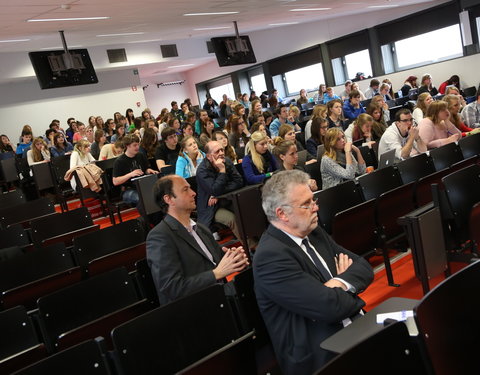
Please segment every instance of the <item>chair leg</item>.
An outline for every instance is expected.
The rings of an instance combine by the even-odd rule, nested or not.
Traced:
[[[117,206],[117,213],[119,220],[120,224],[121,223],[123,222],[121,214],[120,206]]]
[[[388,249],[385,247],[382,252],[383,254],[385,268],[388,282],[388,285],[394,287],[398,287],[401,285],[394,282],[393,274],[390,261],[388,254]]]

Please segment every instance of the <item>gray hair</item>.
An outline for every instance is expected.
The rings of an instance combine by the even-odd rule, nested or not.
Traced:
[[[270,222],[277,220],[276,211],[277,208],[286,204],[289,200],[289,196],[293,186],[300,185],[308,185],[310,176],[306,173],[299,170],[290,170],[286,171],[282,171],[275,174],[266,182],[262,190],[262,207],[267,217]]]

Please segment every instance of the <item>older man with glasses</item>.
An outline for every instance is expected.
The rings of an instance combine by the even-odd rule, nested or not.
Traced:
[[[309,186],[309,176],[302,171],[292,170],[277,173],[265,184],[262,194],[262,206],[269,221],[270,225],[261,238],[254,257],[253,265],[256,297],[282,371],[286,375],[310,374],[316,371],[332,358],[332,354],[319,346],[321,342],[350,323],[352,319],[358,317],[365,302],[357,296],[373,281],[373,270],[366,260],[336,244],[318,224],[317,212],[319,208]]]
[[[386,129],[379,142],[378,153],[379,157],[384,153],[393,149],[396,149],[395,157],[395,161],[398,162],[428,150],[426,146],[420,137],[418,128],[414,122],[411,112],[407,109],[401,109],[396,114],[396,118],[394,123]]]

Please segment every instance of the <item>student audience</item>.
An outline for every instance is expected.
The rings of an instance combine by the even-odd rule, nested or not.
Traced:
[[[275,159],[268,149],[268,137],[263,132],[257,131],[251,135],[249,143],[249,153],[242,159],[242,166],[244,173],[245,180],[247,184],[255,184],[262,183],[266,178],[270,177],[277,168],[277,164]]]

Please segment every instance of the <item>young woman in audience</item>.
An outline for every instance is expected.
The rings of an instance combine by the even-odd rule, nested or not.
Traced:
[[[461,109],[461,101],[457,95],[449,94],[451,95],[445,95],[443,99],[441,99],[447,103],[447,108],[450,114],[449,118],[450,122],[454,124],[462,133],[463,138],[466,134],[474,129],[469,127],[463,122],[461,117],[459,113]]]
[[[407,97],[409,93],[410,90],[413,89],[417,88],[417,77],[412,75],[405,80],[405,81],[402,87],[401,88],[402,95],[403,97]]]
[[[277,157],[280,162],[278,170],[289,170],[298,169],[304,171],[304,168],[297,165],[298,161],[298,155],[297,148],[294,142],[290,141],[286,141],[281,139],[277,136],[277,142],[273,150],[273,154]],[[309,185],[311,190],[314,191],[318,190],[317,184],[314,179],[309,179]]]
[[[7,135],[3,134],[0,137],[1,138],[0,145],[0,153],[12,152],[15,153],[16,149],[16,147],[9,139]]]
[[[360,100],[362,101],[366,100],[366,98],[364,94],[360,89],[358,83],[359,82],[353,82],[351,87],[351,91],[355,91],[359,92],[360,96]]]
[[[49,147],[50,149],[53,145],[53,140],[55,133],[57,132],[53,129],[50,128],[46,130],[44,140],[46,141],[48,149]]]
[[[92,115],[93,116],[89,116],[88,121],[88,122],[87,126],[91,126],[92,128],[96,127],[97,123],[96,125],[96,117]]]
[[[250,137],[250,133],[247,128],[246,123],[243,117],[239,116],[232,116],[230,119],[231,128],[231,132],[229,136],[229,142],[234,148],[238,159],[242,159],[245,154],[245,147],[248,142]]]
[[[89,126],[87,126],[85,131],[86,135],[86,139],[91,143],[95,142],[94,141],[94,132],[93,127]],[[103,128],[99,128],[99,129],[103,131]]]
[[[71,154],[73,150],[73,145],[66,140],[64,135],[61,133],[56,133],[54,136],[53,145],[50,149],[51,156],[54,157],[62,156]]]
[[[388,94],[390,97],[392,101],[393,99],[394,101],[395,97],[393,90],[393,85],[390,79],[386,78],[381,82],[384,83],[385,83],[389,85],[389,89]]]
[[[115,127],[115,135],[114,133],[111,137],[110,143],[114,143],[118,140],[121,140],[124,136],[126,131],[124,126],[120,124],[116,124]]]
[[[202,130],[199,138],[200,146],[203,150],[205,146],[209,141],[213,140],[213,134],[215,126],[213,122],[210,119],[204,123],[202,123]]]
[[[70,170],[76,167],[80,166],[84,166],[91,163],[96,161],[90,152],[90,143],[86,140],[83,139],[78,141],[75,145],[74,150],[71,155],[70,160]],[[73,189],[76,190],[76,183],[73,177],[70,182]]]
[[[230,144],[228,138],[224,132],[219,130],[218,130],[213,133],[214,140],[219,141],[224,148],[224,153],[226,158],[227,156],[235,165],[237,162],[237,156],[235,152],[235,150]]]
[[[250,132],[253,133],[257,131],[259,131],[263,133],[267,138],[269,151],[271,152],[273,149],[273,141],[269,136],[267,132],[265,124],[261,122],[255,122],[250,129]],[[248,154],[249,144],[251,143],[247,143],[245,147],[245,154]]]
[[[317,156],[317,150],[318,146],[324,143],[324,138],[328,128],[328,122],[325,118],[317,117],[312,121],[311,132],[311,136],[306,142],[306,148],[310,155],[312,155],[315,159]]]
[[[97,160],[99,160],[100,153],[102,148],[104,147],[107,142],[105,134],[103,130],[99,129],[95,130],[94,141],[95,142],[91,143],[91,153],[93,157]]]
[[[427,115],[419,124],[419,135],[423,142],[427,147],[429,149],[440,147],[449,143],[455,142],[461,138],[461,131],[453,124],[449,121],[450,114],[447,107],[447,103],[444,101],[437,101],[430,104],[427,110]]]
[[[117,157],[121,155],[124,151],[124,147],[123,142],[122,140],[118,140],[114,143],[106,144],[101,150],[99,158],[99,160],[105,160]]]
[[[96,129],[104,129],[105,125],[103,118],[101,116],[97,116],[96,119]]]
[[[32,140],[33,136],[31,130],[22,130],[21,137],[21,143],[18,144],[16,148],[16,154],[19,155],[23,155],[24,151],[32,145]]]
[[[418,94],[424,93],[427,92],[432,96],[434,96],[438,94],[438,92],[437,88],[433,85],[432,80],[432,78],[430,74],[424,74],[422,77],[421,82],[421,86],[419,87]]]
[[[373,119],[370,115],[366,114],[361,114],[357,119],[352,125],[351,133],[347,136],[348,128],[345,135],[347,142],[353,142],[362,141],[362,146],[366,145],[370,147],[379,139],[374,139],[373,132],[372,134]]]
[[[339,99],[335,99],[327,102],[327,120],[329,124],[329,128],[336,127],[342,129],[346,128],[343,118],[343,102]]]
[[[127,125],[132,125],[135,117],[132,109],[131,108],[127,108],[125,116],[127,121]]]
[[[46,143],[41,137],[39,137],[34,139],[32,143],[31,149],[27,151],[27,161],[29,166],[35,164],[42,163],[50,161],[51,156]]]
[[[155,158],[155,152],[158,145],[158,138],[157,131],[153,128],[145,128],[141,140],[139,151],[143,153],[148,159]],[[151,121],[153,120],[148,120]]]
[[[126,133],[130,133],[132,130],[136,129],[140,130],[141,128],[145,126],[145,121],[143,117],[136,117],[134,120],[134,122],[133,127],[131,124],[128,128],[128,130],[126,130]]]
[[[110,118],[106,120],[104,130],[103,128],[107,141],[108,142],[112,141],[111,140],[111,138],[115,133],[115,129],[116,125],[113,119]]]
[[[266,136],[262,132],[258,131],[251,135],[249,143],[249,154],[244,156],[242,163],[246,183],[251,185],[261,183],[267,178],[271,176],[274,171],[277,170],[277,164],[275,159],[268,149],[268,141]]]
[[[342,130],[337,128],[332,128],[327,131],[325,138],[325,153],[322,158],[321,164],[322,184],[322,188],[325,189],[335,186],[346,180],[350,180],[355,178],[356,174],[363,174],[366,170],[365,162],[359,149],[350,142],[346,142],[344,134]]]
[[[289,107],[288,114],[288,122],[290,122],[294,127],[296,131],[301,131],[301,127],[298,124],[300,115],[300,111],[298,107],[294,105],[292,105]]]
[[[327,86],[323,83],[319,85],[319,87],[318,91],[314,96],[314,102],[318,104],[322,102],[323,102],[323,98],[326,93],[326,90]]]
[[[182,137],[191,136],[195,138],[196,142],[200,145],[199,137],[195,134],[194,129],[194,125],[191,123],[185,122],[183,126],[182,127]]]
[[[78,130],[77,128],[77,124],[75,120],[73,120],[69,122],[69,126],[65,132],[67,139],[70,143],[73,143],[73,139],[74,135]]]
[[[191,136],[185,136],[180,143],[181,149],[176,163],[176,167],[175,174],[185,178],[185,179],[196,175],[196,171],[199,165],[205,157],[205,153],[198,149],[198,145],[195,139]]]
[[[421,120],[426,116],[427,110],[429,106],[433,101],[432,97],[428,92],[424,92],[418,96],[416,106],[412,114],[413,117],[416,123],[419,124]]]
[[[315,118],[320,117],[326,119],[327,117],[327,106],[325,105],[319,104],[314,106],[313,111],[311,117],[307,122],[304,129],[305,135],[305,139],[309,139],[311,136],[311,130],[312,122]]]
[[[379,140],[387,128],[383,114],[383,108],[375,104],[370,103],[367,108],[366,113],[371,116],[373,120],[372,127],[372,134],[374,139]]]
[[[380,94],[383,98],[385,102],[393,99],[392,98],[390,95],[390,85],[387,83],[382,83],[379,89],[379,96]]]
[[[385,101],[383,96],[381,95],[376,95],[372,97],[371,103],[372,105],[372,103],[381,107],[383,111],[383,114],[384,122],[387,123],[390,121],[390,113],[388,105]]]
[[[122,117],[123,117],[121,113],[119,112],[115,112],[113,116],[114,122],[116,123],[120,123]]]
[[[280,138],[284,140],[290,140],[295,143],[297,147],[297,151],[301,151],[305,150],[305,149],[301,143],[296,139],[296,134],[294,129],[292,125],[286,124],[284,124],[280,126],[278,136],[274,141],[274,144],[278,142],[277,138]]]
[[[460,109],[463,109],[467,104],[464,98],[461,94],[459,89],[457,87],[453,86],[447,86],[445,93],[445,95],[453,95],[457,96],[460,102]]]
[[[173,118],[171,118],[168,122],[168,126],[176,130],[176,133],[179,137],[182,133],[180,128],[181,126],[179,119],[175,117]]]
[[[259,99],[256,99],[251,102],[251,108],[249,112],[248,121],[249,125],[252,126],[257,120],[258,116],[263,116],[262,106],[261,103]]]
[[[144,122],[144,126],[140,129],[140,138],[143,139],[144,134],[146,130],[146,129],[150,128],[153,129],[157,136],[157,139],[160,140],[161,136],[161,134],[158,129],[156,125],[156,121],[151,119]]]
[[[299,95],[300,93],[300,95],[296,102],[297,102],[297,105],[301,107],[302,104],[306,104],[308,103],[308,99],[306,90],[305,89],[301,89]]]
[[[86,140],[86,129],[85,125],[81,122],[77,122],[77,131],[73,136],[73,143],[76,143],[81,140]]]
[[[446,88],[449,86],[453,86],[457,88],[460,92],[460,79],[458,75],[452,75],[449,79],[444,82],[439,86],[438,90],[440,94],[446,94]]]

